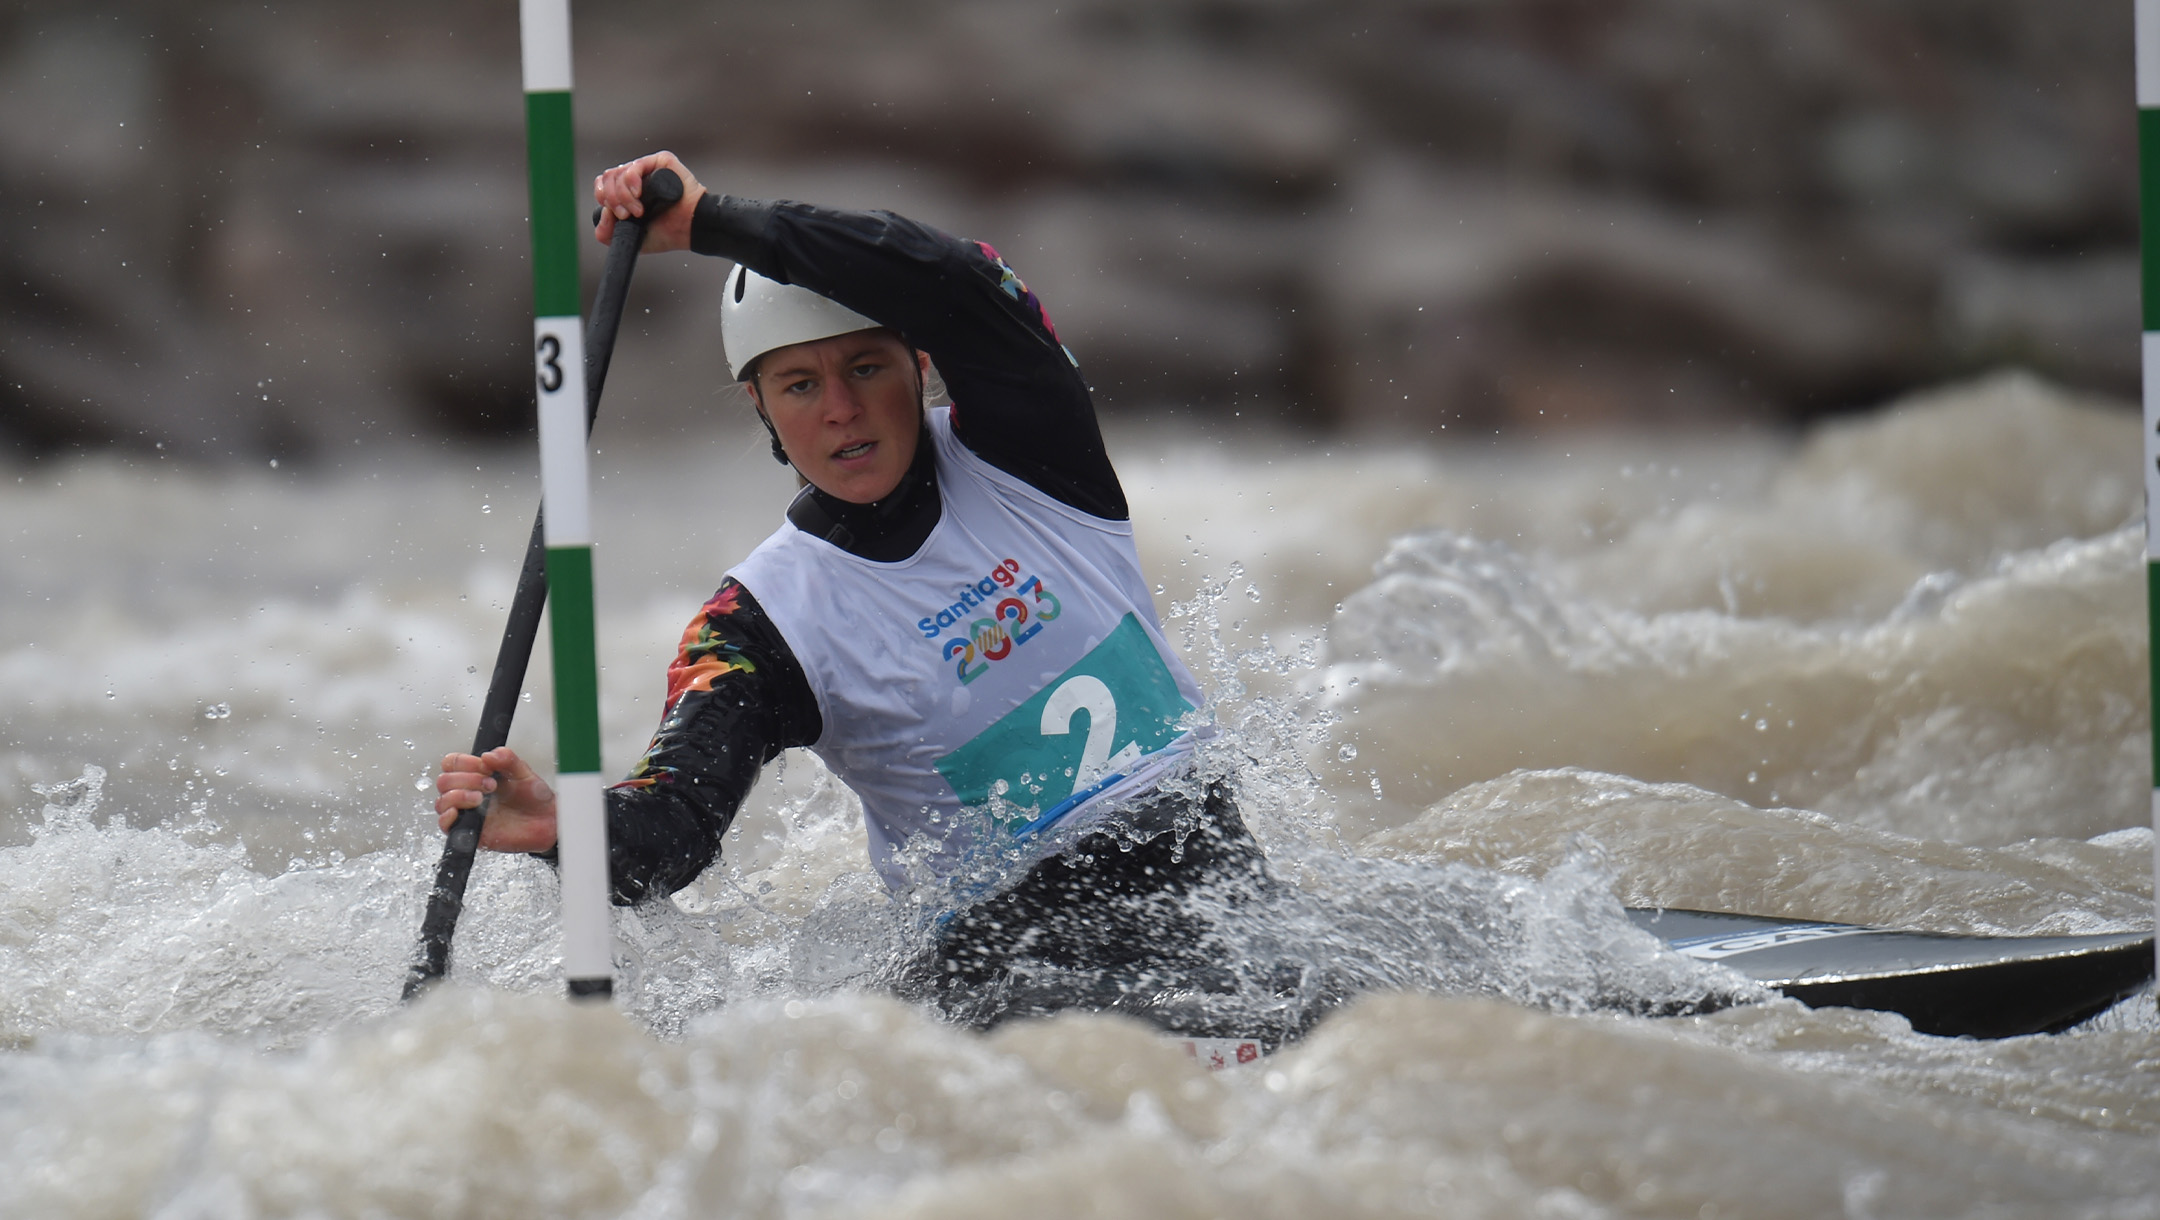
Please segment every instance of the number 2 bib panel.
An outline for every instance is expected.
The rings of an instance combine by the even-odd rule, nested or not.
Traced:
[[[1191,752],[1185,719],[1200,703],[1198,684],[1166,645],[1142,578],[1129,523],[1094,517],[1064,504],[978,458],[952,435],[948,410],[927,414],[942,502],[941,520],[915,555],[896,564],[866,560],[786,524],[730,572],[758,598],[802,665],[824,720],[823,736],[812,748],[863,801],[873,864],[893,889],[923,879],[900,854],[913,840],[927,844],[920,865],[935,878],[1016,851],[1048,827],[1084,825],[1095,810],[1150,787]]]

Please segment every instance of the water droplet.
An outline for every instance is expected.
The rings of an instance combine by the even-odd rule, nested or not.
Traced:
[[[228,703],[221,702],[208,706],[204,711],[204,718],[211,720],[222,720],[230,717],[232,713]]]
[[[1757,732],[1767,731],[1768,726],[1767,718],[1758,718],[1755,722],[1754,726]]]
[[[488,514],[492,512],[491,505],[484,503],[481,507],[481,512],[484,514]]]
[[[106,699],[116,699],[116,692],[112,690],[108,690],[105,694]]]
[[[1358,751],[1355,745],[1350,743],[1343,743],[1337,753],[1339,759],[1346,762],[1353,760],[1357,757]]]
[[[1383,793],[1381,782],[1375,774],[1371,779],[1370,783],[1370,787],[1375,799],[1382,799]]]
[[[1751,770],[1747,775],[1746,782],[1750,784],[1754,784],[1758,782],[1758,772]]]
[[[1262,594],[1256,585],[1247,585],[1246,594],[1249,600],[1256,603],[1262,599]]]
[[[429,778],[424,775],[415,779],[413,785],[414,791],[425,791],[429,786]]]

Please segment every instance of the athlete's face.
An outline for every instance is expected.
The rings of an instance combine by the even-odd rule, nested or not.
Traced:
[[[811,484],[850,503],[871,503],[893,492],[914,458],[921,424],[921,379],[926,375],[927,357],[913,352],[889,330],[874,328],[774,350],[761,357],[754,382],[757,399],[770,420],[792,464]]]

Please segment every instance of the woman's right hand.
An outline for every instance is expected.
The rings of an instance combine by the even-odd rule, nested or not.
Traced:
[[[447,833],[461,810],[477,807],[487,793],[495,794],[483,826],[480,847],[503,852],[542,852],[555,847],[557,836],[557,803],[551,788],[512,750],[505,745],[483,755],[453,754],[445,756],[437,782],[439,795],[435,803],[440,828]]]
[[[681,201],[648,225],[641,247],[641,254],[689,249],[692,217],[698,200],[706,193],[693,174],[672,152],[660,151],[609,169],[595,177],[594,197],[602,212],[594,237],[602,246],[610,243],[617,218],[642,217],[645,211],[640,197],[644,179],[658,168],[672,169],[681,179],[684,191]]]

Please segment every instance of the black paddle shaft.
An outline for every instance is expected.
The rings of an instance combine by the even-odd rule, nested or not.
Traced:
[[[506,744],[547,597],[544,508],[535,517],[471,752],[478,756]],[[681,201],[684,188],[678,175],[664,167],[648,175],[641,187],[645,216],[618,220],[610,242],[584,344],[588,432],[595,420],[629,285],[648,222]],[[451,944],[492,793],[475,808],[461,810],[448,834],[422,923],[417,950],[403,987],[406,1001],[447,972]]]

